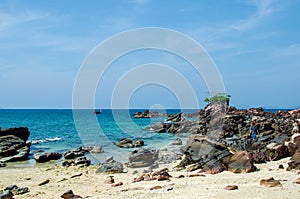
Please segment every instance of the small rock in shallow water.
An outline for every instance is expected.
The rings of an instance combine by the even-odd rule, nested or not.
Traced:
[[[282,185],[279,180],[276,180],[272,177],[268,179],[263,179],[260,181],[260,185],[268,187],[282,187]]]

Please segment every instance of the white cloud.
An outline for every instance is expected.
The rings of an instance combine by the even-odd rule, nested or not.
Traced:
[[[279,9],[278,4],[276,1],[272,0],[253,0],[249,2],[256,7],[256,11],[255,13],[251,15],[246,19],[241,20],[230,26],[235,30],[241,31],[246,31],[253,28],[257,25],[263,22],[263,20],[269,16],[270,16]]]

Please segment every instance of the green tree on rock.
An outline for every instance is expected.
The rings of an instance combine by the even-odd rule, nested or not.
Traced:
[[[232,96],[226,93],[219,93],[211,95],[211,97],[206,97],[204,100],[204,102],[208,103],[217,102],[224,102],[228,105],[226,106],[229,106],[229,102],[231,97]]]

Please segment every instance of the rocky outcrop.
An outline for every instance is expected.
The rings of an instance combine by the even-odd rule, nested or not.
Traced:
[[[36,161],[36,162],[41,163],[47,162],[51,160],[57,160],[61,158],[63,156],[59,153],[55,152],[51,152],[49,153],[38,153],[33,155],[35,156],[33,156]]]
[[[132,151],[130,155],[129,156],[129,160],[128,167],[136,168],[139,167],[145,167],[150,166],[158,159],[159,151],[155,149],[144,149],[140,148],[142,149]]]
[[[144,146],[144,141],[142,140],[133,140],[129,138],[124,138],[122,139],[118,142],[114,142],[114,143],[117,147],[124,148],[131,148],[140,147]]]
[[[27,128],[22,127],[20,128],[13,128],[2,130],[0,132],[0,162],[10,162],[26,160],[28,159],[28,157],[30,149],[30,144],[26,142],[30,134],[30,133]]]
[[[90,149],[91,148],[80,147],[78,148],[77,148],[73,150],[68,151],[65,153],[64,154],[64,158],[67,159],[74,159],[74,158],[83,156],[87,153],[89,153]]]
[[[116,161],[112,158],[111,157],[107,159],[106,162],[102,163],[100,163],[98,169],[97,168],[96,173],[123,173],[124,168],[122,163]]]

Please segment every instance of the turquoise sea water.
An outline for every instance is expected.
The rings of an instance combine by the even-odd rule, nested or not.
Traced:
[[[133,113],[144,110],[115,110],[115,111],[104,109],[101,114],[96,115],[90,110],[84,110],[80,111],[79,118],[77,117],[75,123],[72,110],[16,110],[0,109],[0,127],[3,129],[13,127],[28,127],[30,131],[29,141],[32,141],[31,151],[32,155],[36,151],[43,151],[47,152],[54,151],[62,153],[67,151],[84,145],[88,146],[101,145],[105,152],[101,154],[93,154],[94,162],[105,160],[104,159],[112,154],[117,159],[124,162],[128,161],[128,153],[134,149],[118,149],[111,143],[117,141],[122,138],[127,137],[144,140],[146,147],[162,149],[160,148],[168,147],[176,137],[173,135],[165,133],[159,134],[143,130],[145,127],[156,122],[163,121],[164,118],[150,118],[137,119],[133,118]],[[180,112],[180,110],[167,110],[167,112],[172,114]],[[89,119],[96,118],[96,122]]]
[[[102,161],[112,154],[118,160],[124,162],[128,161],[128,153],[134,149],[120,149],[115,147],[112,143],[117,141],[122,138],[126,137],[144,140],[146,147],[161,149],[166,148],[171,148],[171,142],[175,139],[177,135],[162,133],[155,133],[143,130],[146,126],[164,120],[164,118],[151,118],[137,119],[133,118],[133,113],[144,110],[102,110],[102,114],[95,115],[92,110],[83,110],[78,113],[75,122],[72,110],[42,110],[38,109],[32,110],[16,110],[0,109],[0,127],[3,129],[13,127],[28,127],[30,131],[30,136],[28,140],[32,142],[31,151],[31,155],[37,151],[42,151],[49,152],[54,151],[62,153],[67,151],[84,145],[86,146],[101,145],[105,152],[101,154],[94,154],[91,158],[94,163]],[[167,113],[174,114],[180,112],[180,110],[166,110]],[[185,113],[195,112],[193,110],[184,110]],[[279,109],[271,109],[266,111],[275,112]],[[29,164],[35,163],[32,159]],[[184,135],[183,140],[189,135]]]

